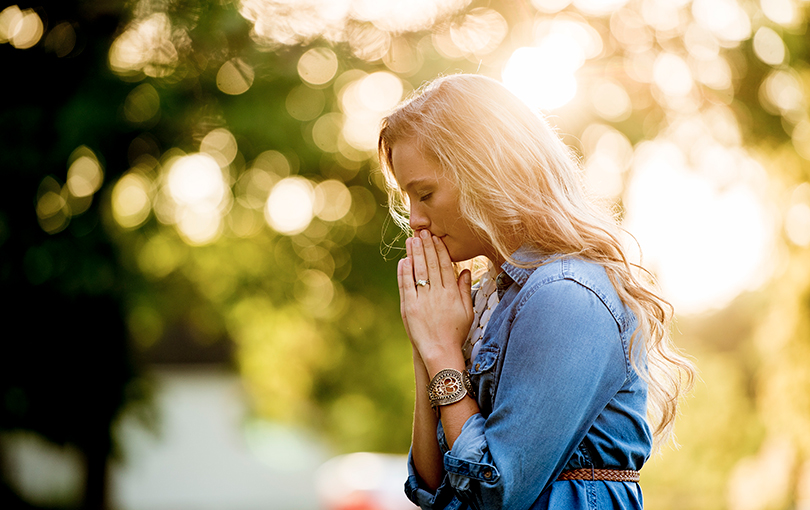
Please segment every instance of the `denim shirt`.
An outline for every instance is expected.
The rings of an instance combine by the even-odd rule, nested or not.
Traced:
[[[428,490],[416,473],[411,454],[405,491],[410,500],[425,509],[594,509],[599,508],[642,509],[642,492],[637,482],[555,481],[563,470],[585,468],[640,469],[651,453],[652,435],[646,417],[647,385],[632,368],[629,357],[630,338],[637,324],[634,315],[624,306],[601,265],[575,258],[560,257],[537,268],[521,268],[506,262],[502,267],[512,281],[491,317],[470,372],[480,411],[467,420],[450,450],[439,421],[437,433],[446,475],[436,492]],[[523,247],[512,256],[518,261],[529,262],[539,258]]]

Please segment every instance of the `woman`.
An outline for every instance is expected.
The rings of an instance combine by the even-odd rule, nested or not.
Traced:
[[[640,278],[625,256],[614,219],[587,200],[577,179],[578,167],[561,140],[545,122],[496,81],[476,75],[456,75],[435,80],[383,120],[378,146],[381,166],[389,182],[392,214],[414,236],[406,241],[407,256],[397,266],[402,318],[412,344],[416,386],[413,436],[406,493],[413,502],[424,508],[540,509],[545,508],[642,508],[638,473],[655,444],[668,440],[681,391],[692,383],[693,366],[671,347],[668,335],[670,307]],[[455,271],[458,264],[478,257],[489,264],[471,296],[471,270]]]

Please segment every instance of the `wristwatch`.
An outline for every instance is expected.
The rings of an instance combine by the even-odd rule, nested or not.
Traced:
[[[463,399],[469,393],[471,396],[473,393],[468,371],[461,372],[457,370],[448,368],[439,371],[432,379],[427,388],[428,396],[430,401],[431,407],[438,411],[438,407],[455,403]]]

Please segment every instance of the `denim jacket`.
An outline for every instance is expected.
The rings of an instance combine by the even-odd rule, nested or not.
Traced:
[[[512,281],[492,315],[470,371],[481,413],[469,417],[450,451],[440,421],[436,432],[443,455],[445,477],[435,493],[426,488],[416,473],[411,455],[405,491],[410,500],[425,509],[592,509],[601,508],[642,509],[642,495],[638,483],[597,481],[554,481],[563,470],[585,468],[640,469],[651,453],[652,435],[646,417],[647,385],[631,367],[629,345],[637,320],[621,302],[601,265],[575,258],[562,257],[535,268],[521,268],[506,262],[502,267]],[[538,258],[524,247],[513,255],[516,260],[529,262]]]

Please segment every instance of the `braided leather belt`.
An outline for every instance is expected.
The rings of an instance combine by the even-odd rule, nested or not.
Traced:
[[[562,472],[559,476],[556,481],[577,480],[587,480],[591,481],[595,480],[625,482],[633,482],[638,483],[640,479],[640,475],[639,471],[629,470],[601,469],[593,469],[586,468],[582,469],[568,470]]]

